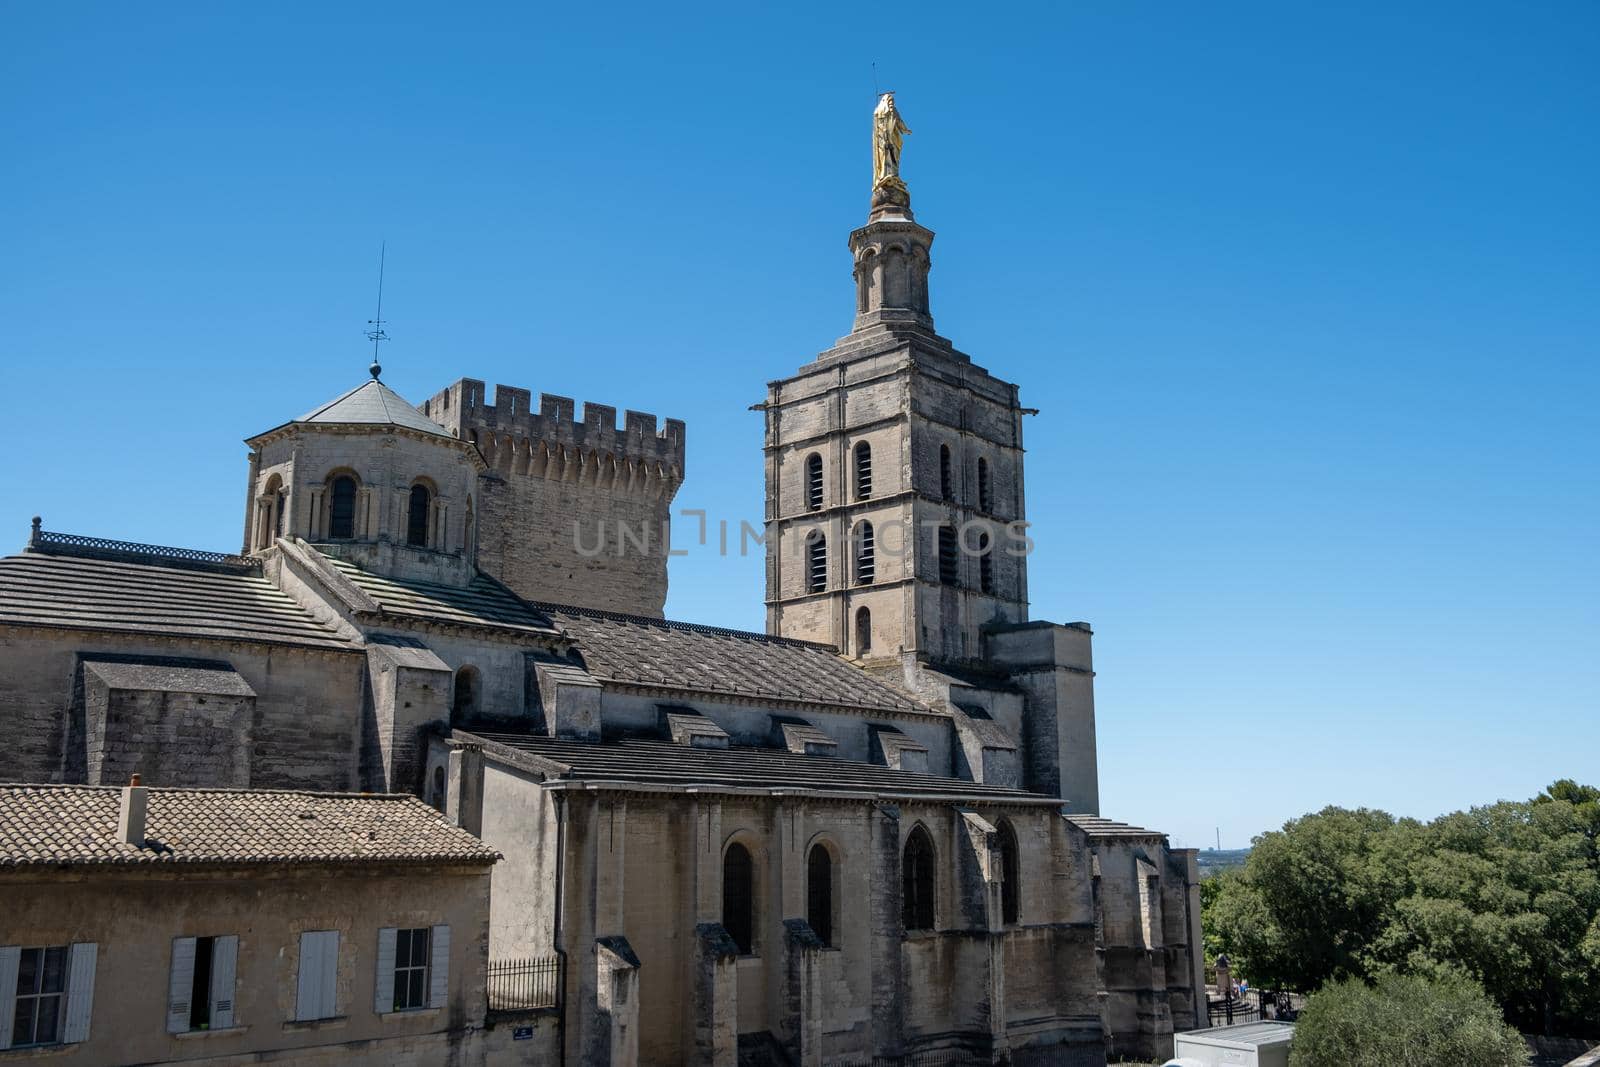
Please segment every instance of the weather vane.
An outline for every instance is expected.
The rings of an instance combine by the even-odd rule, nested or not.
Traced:
[[[373,342],[373,356],[369,371],[374,380],[378,379],[382,369],[378,359],[379,343],[390,338],[383,329],[384,321],[381,316],[384,269],[386,254],[386,240],[380,246],[380,268],[377,299],[377,317],[367,322],[370,328],[364,335]]]

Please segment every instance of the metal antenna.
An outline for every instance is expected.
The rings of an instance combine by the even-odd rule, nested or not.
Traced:
[[[377,298],[377,317],[367,322],[372,329],[365,331],[365,336],[374,343],[373,356],[369,371],[374,380],[378,379],[382,369],[378,359],[379,343],[390,338],[383,329],[384,321],[381,316],[384,269],[386,254],[386,239],[380,246],[380,269]]]

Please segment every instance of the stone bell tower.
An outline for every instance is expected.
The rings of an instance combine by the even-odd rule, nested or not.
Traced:
[[[928,284],[934,233],[915,221],[907,188],[898,173],[900,136],[909,133],[887,93],[874,113],[874,185],[867,223],[848,236],[854,264],[856,304],[852,331],[791,377],[770,383],[766,400],[766,523],[768,632],[826,642],[861,660],[912,652],[925,661],[959,664],[983,659],[983,626],[1027,621],[1021,417],[1016,387],[986,372],[934,331]]]

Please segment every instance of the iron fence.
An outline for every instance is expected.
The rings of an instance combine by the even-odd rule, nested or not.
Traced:
[[[560,957],[552,955],[534,958],[490,960],[487,971],[487,996],[489,1010],[512,1011],[556,1007],[559,1001],[560,981]]]
[[[177,547],[154,545],[43,530],[35,525],[30,536],[30,545],[36,548],[53,549],[69,553],[73,550],[105,551],[163,559],[215,564],[254,570],[261,569],[262,561],[254,557]]]
[[[864,1057],[840,1061],[840,1067],[975,1067],[975,1065],[992,1063],[990,1059],[962,1049],[941,1049],[907,1053],[902,1055]]]

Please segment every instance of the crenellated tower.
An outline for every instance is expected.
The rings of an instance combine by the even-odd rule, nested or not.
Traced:
[[[529,599],[660,617],[667,595],[670,506],[684,475],[685,423],[669,418],[660,430],[655,415],[628,411],[620,428],[615,407],[586,403],[578,420],[574,399],[542,393],[535,411],[530,390],[497,384],[488,404],[483,381],[462,378],[424,402],[422,412],[456,438],[476,444],[488,468],[480,480],[476,552],[477,565]]]

